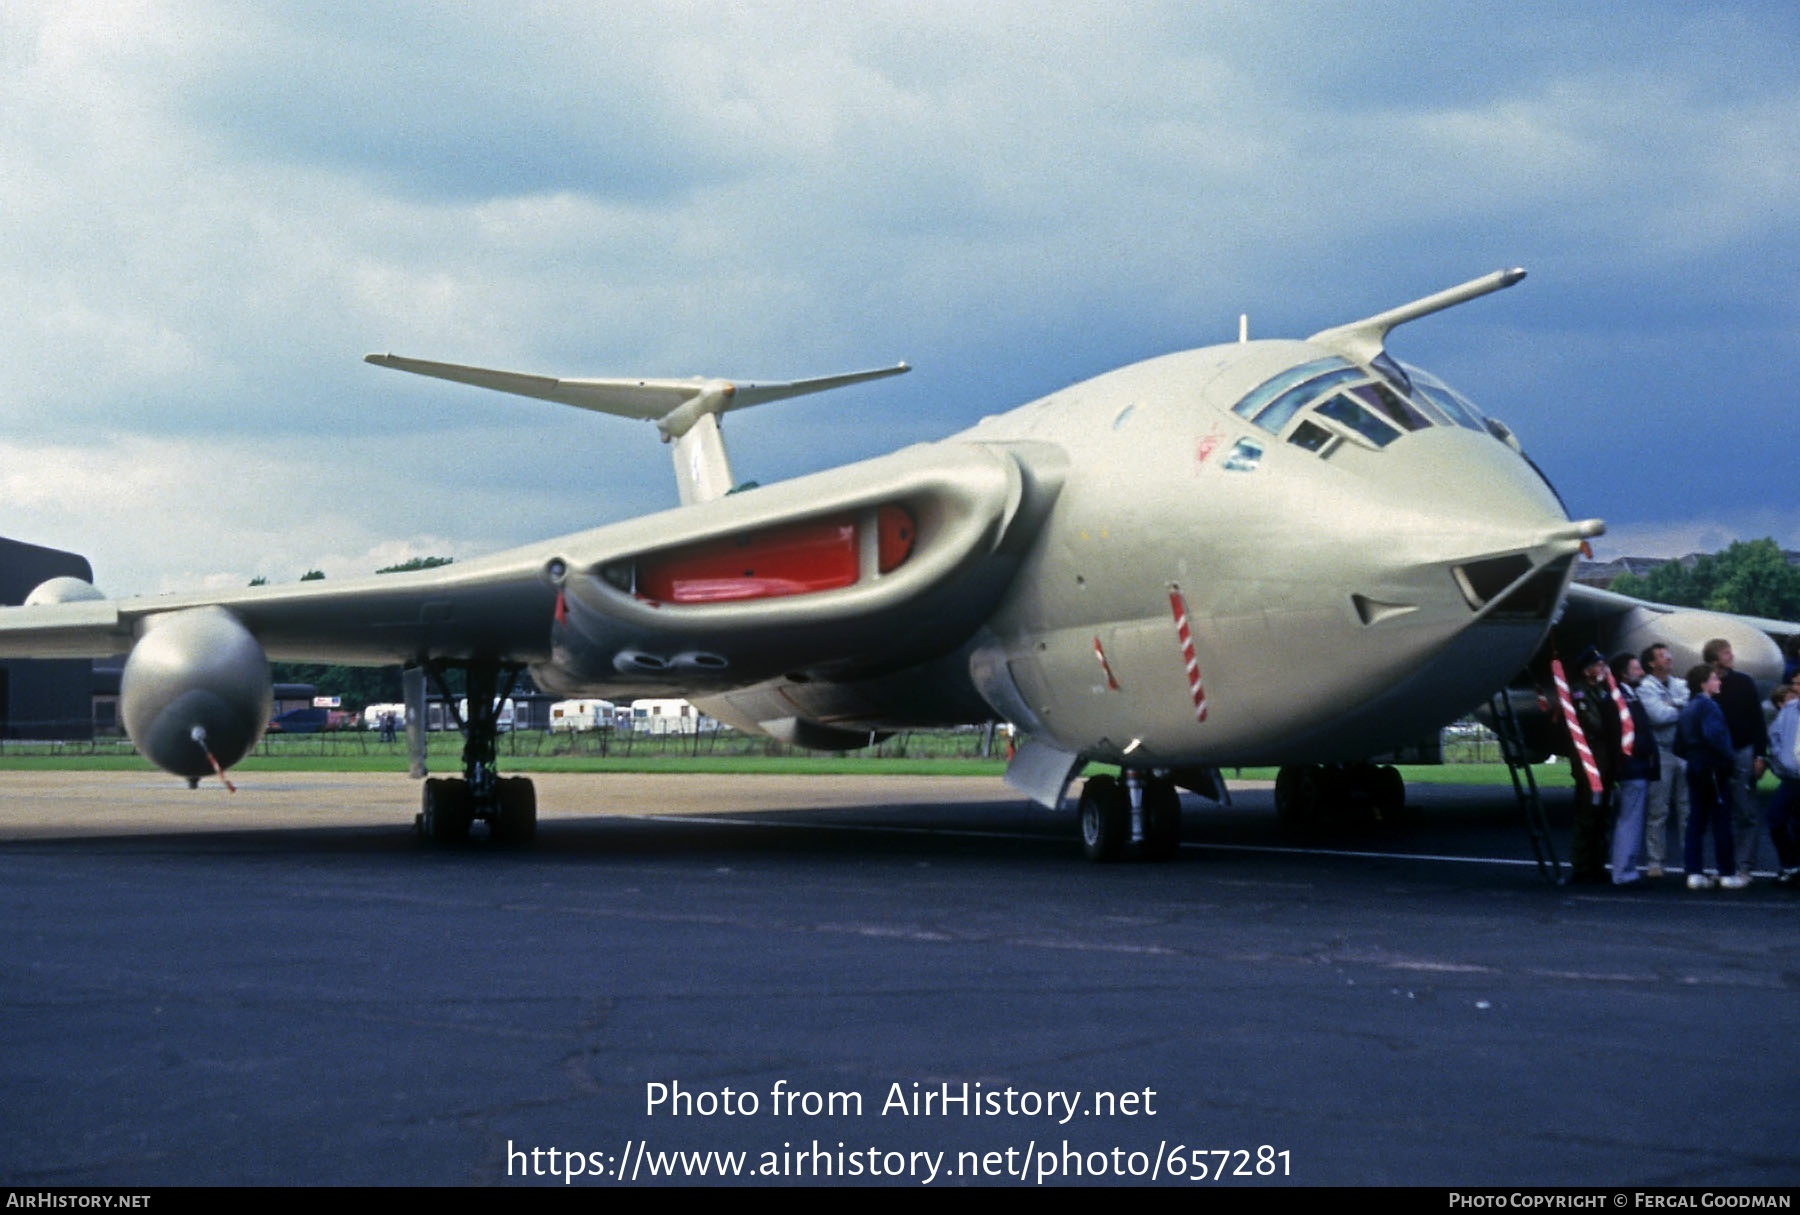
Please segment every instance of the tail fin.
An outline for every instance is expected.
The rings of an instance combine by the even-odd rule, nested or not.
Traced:
[[[370,354],[364,359],[371,364],[624,417],[654,421],[665,442],[675,444],[672,453],[681,500],[684,505],[723,496],[734,486],[717,419],[720,413],[903,373],[911,369],[906,363],[884,368],[789,382],[741,383],[718,379],[564,379],[405,358],[388,354]]]

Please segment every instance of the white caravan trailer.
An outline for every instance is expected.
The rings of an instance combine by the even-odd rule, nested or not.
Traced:
[[[553,703],[550,708],[550,729],[553,733],[568,732],[587,732],[609,727],[614,723],[615,706],[612,702],[601,699],[573,699]]]

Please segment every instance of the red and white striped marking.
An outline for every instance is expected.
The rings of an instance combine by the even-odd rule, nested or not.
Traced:
[[[1093,640],[1093,648],[1107,681],[1107,689],[1112,690],[1120,690],[1120,686],[1111,668],[1108,660],[1103,650],[1100,638],[1096,635]]]
[[[1196,720],[1204,724],[1207,717],[1207,702],[1189,622],[1189,615],[1185,599],[1178,585],[1171,584],[1170,601],[1193,701]]]
[[[1569,686],[1560,659],[1552,658],[1551,670],[1564,720],[1581,763],[1588,787],[1593,794],[1598,795],[1603,787],[1598,768],[1575,711]]]
[[[198,724],[190,729],[190,737],[200,748],[228,792],[235,794],[236,788],[226,775],[224,768],[209,749],[204,728]]]
[[[236,788],[232,781],[227,777],[224,769],[209,750],[205,753],[219,779],[229,792],[235,794]]]
[[[1621,734],[1621,750],[1624,755],[1632,755],[1635,744],[1635,727],[1629,710],[1629,706],[1617,683],[1609,665],[1605,670],[1608,687],[1619,715]]]

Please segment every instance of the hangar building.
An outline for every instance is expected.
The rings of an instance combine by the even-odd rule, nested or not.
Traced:
[[[91,739],[93,735],[93,665],[91,660],[0,660],[0,739]],[[92,582],[90,562],[78,555],[0,537],[0,606],[20,605],[39,584],[53,577],[70,576]]]

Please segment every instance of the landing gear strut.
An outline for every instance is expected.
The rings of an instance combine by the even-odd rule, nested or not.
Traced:
[[[529,778],[500,778],[497,767],[497,741],[500,704],[510,692],[521,668],[476,661],[466,665],[467,718],[455,718],[466,740],[462,754],[462,779],[427,779],[423,785],[421,810],[414,823],[421,836],[444,844],[465,842],[475,821],[485,821],[491,841],[501,844],[525,844],[534,840],[537,823],[535,789]],[[445,701],[446,711],[456,716],[455,702],[442,678],[443,664],[433,664],[428,670]]]
[[[1091,861],[1104,862],[1127,859],[1163,861],[1173,859],[1179,850],[1181,810],[1178,791],[1171,780],[1138,769],[1126,769],[1120,778],[1099,775],[1085,782],[1079,803],[1079,819],[1083,852]]]

